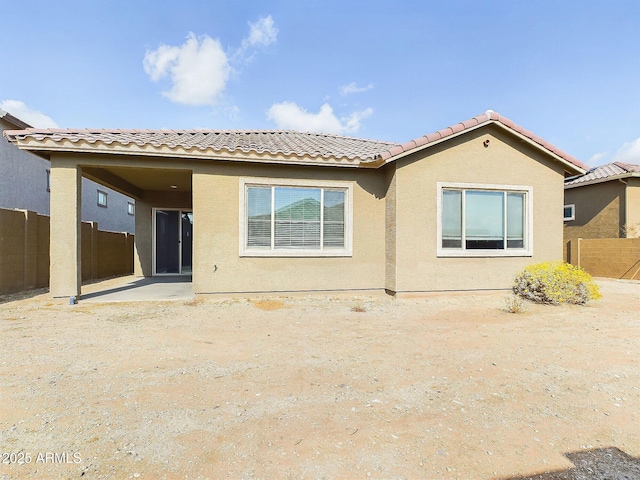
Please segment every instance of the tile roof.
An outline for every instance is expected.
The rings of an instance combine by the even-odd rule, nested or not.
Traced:
[[[640,173],[640,165],[636,164],[632,164],[620,162],[615,162],[617,165],[626,170],[630,173]]]
[[[429,147],[447,139],[489,124],[497,124],[527,139],[540,148],[550,153],[578,173],[589,170],[586,165],[498,113],[488,110],[487,112],[455,125],[404,143],[378,141],[318,133],[306,133],[294,131],[267,131],[157,130],[31,129],[4,132],[5,137],[16,144],[22,143],[26,149],[34,151],[64,151],[91,152],[101,148],[113,153],[135,153],[139,154],[205,157],[218,154],[255,155],[287,157],[280,161],[293,161],[297,163],[322,165],[331,163],[340,165],[377,167],[413,152]]]
[[[5,135],[9,140],[32,139],[38,141],[50,140],[57,143],[70,142],[75,150],[81,150],[84,145],[100,145],[124,147],[130,146],[164,148],[185,151],[244,153],[266,154],[302,157],[309,157],[313,159],[326,159],[371,161],[378,157],[380,152],[397,145],[396,143],[370,140],[327,134],[290,131],[254,131],[230,130],[226,131],[196,130],[128,130],[56,129],[29,129],[21,131],[6,131]]]
[[[567,178],[565,181],[565,188],[579,186],[607,181],[620,178],[624,178],[632,176],[640,176],[640,165],[617,162],[611,163],[595,167],[582,175]]]
[[[499,124],[516,133],[525,137],[545,150],[551,153],[580,170],[587,171],[589,167],[572,156],[556,147],[535,134],[516,124],[511,120],[491,110],[487,110],[486,112],[470,119],[451,126],[395,146],[381,154],[381,158],[386,161],[391,161],[399,155],[406,154],[429,145],[438,143],[446,139],[491,123]]]

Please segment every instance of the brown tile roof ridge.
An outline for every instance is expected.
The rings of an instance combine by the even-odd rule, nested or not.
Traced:
[[[582,162],[509,119],[491,110],[487,111],[470,119],[463,121],[451,126],[395,146],[381,154],[381,158],[386,162],[391,161],[398,155],[426,146],[433,143],[437,143],[451,137],[493,122],[498,123],[511,130],[527,138],[541,147],[559,157],[579,170],[588,171],[589,167]]]
[[[631,176],[638,176],[640,173],[640,165],[624,163],[616,161],[606,164],[597,166],[592,168],[584,174],[565,179],[565,187],[569,187],[580,186],[603,182],[619,178],[625,178]]]
[[[125,146],[130,145],[177,148],[189,150],[197,149],[201,151],[212,150],[216,152],[221,150],[263,153],[329,158],[370,161],[378,157],[379,152],[393,147],[396,143],[323,133],[303,132],[288,130],[220,130],[198,129],[174,130],[165,129],[155,130],[127,129],[98,129],[84,128],[66,129],[52,128],[44,129],[30,128],[25,130],[5,131],[5,136],[10,139],[20,139],[31,138],[41,141],[48,138],[58,143],[65,140],[76,144],[82,141],[92,144],[101,143],[106,145],[119,144]]]
[[[638,164],[634,164],[616,161],[617,162],[612,162],[616,165],[630,173],[635,172],[640,172],[640,165]]]
[[[82,141],[92,144],[100,142],[106,145],[119,144],[124,146],[131,145],[176,148],[205,151],[210,150],[217,152],[224,150],[231,152],[235,151],[303,156],[314,158],[329,158],[355,160],[374,167],[393,161],[400,156],[490,123],[497,123],[521,135],[575,167],[578,172],[590,170],[585,164],[496,112],[489,110],[483,113],[454,125],[403,143],[381,141],[324,133],[283,130],[220,130],[198,129],[175,130],[167,129],[152,130],[136,129],[95,129],[89,128],[67,129],[52,128],[46,129],[32,128],[3,132],[8,139],[23,139],[30,137],[41,142],[47,137],[56,142],[67,141],[77,143]]]

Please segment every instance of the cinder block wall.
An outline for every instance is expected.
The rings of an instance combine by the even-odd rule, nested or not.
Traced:
[[[640,238],[612,238],[610,239],[572,239],[568,244],[568,262],[581,267],[593,276],[640,280]]]
[[[0,209],[0,293],[7,293],[19,291],[24,289],[25,237],[25,212]]]
[[[98,241],[97,245],[98,261],[97,278],[103,278],[133,273],[132,265],[133,253],[133,249],[129,250],[129,244],[128,239],[129,235],[120,233],[102,231],[98,231],[97,234]]]
[[[82,263],[82,280],[84,281],[131,274],[133,273],[133,258],[134,236],[125,232],[119,233],[98,230],[99,225],[94,222],[82,222],[82,243],[81,247]]]
[[[13,293],[30,289],[47,287],[49,283],[49,217],[32,211],[0,209],[0,294]],[[99,231],[97,223],[82,222],[82,280],[90,280],[133,273],[133,256],[134,236],[130,234]]]

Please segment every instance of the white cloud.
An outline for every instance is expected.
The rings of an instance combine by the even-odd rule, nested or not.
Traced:
[[[223,93],[233,70],[231,63],[239,61],[251,61],[253,49],[269,46],[277,41],[278,30],[271,15],[257,19],[256,23],[249,22],[250,32],[241,42],[241,46],[229,54],[223,49],[221,42],[206,35],[198,37],[190,31],[184,44],[178,46],[164,45],[146,53],[143,62],[144,69],[152,81],[157,82],[167,76],[172,86],[162,94],[173,102],[194,106],[215,105]]]
[[[360,129],[361,125],[361,121],[367,118],[373,114],[373,108],[368,108],[362,111],[357,111],[352,113],[347,117],[342,120],[346,121],[346,132],[356,132]]]
[[[606,158],[608,154],[608,152],[600,152],[591,156],[587,161],[587,165],[592,166],[596,166],[600,165],[602,160]]]
[[[360,129],[362,120],[370,116],[374,112],[371,108],[361,111],[354,112],[345,117],[339,118],[335,115],[331,106],[327,103],[322,105],[318,113],[311,113],[294,103],[295,102],[285,102],[274,104],[267,112],[267,118],[274,121],[280,129],[289,129],[294,130],[319,132],[337,134],[352,133],[356,132]]]
[[[50,117],[36,110],[34,110],[27,106],[24,102],[17,100],[12,100],[8,99],[0,102],[0,108],[26,123],[37,128],[57,128],[58,126],[56,122]]]
[[[241,41],[241,46],[233,53],[232,57],[233,61],[251,62],[255,54],[255,49],[259,48],[263,48],[276,43],[279,31],[273,19],[270,14],[269,16],[259,18],[256,23],[248,22],[250,29],[248,36]]]
[[[271,45],[277,41],[278,30],[273,19],[270,14],[269,16],[261,18],[255,23],[249,22],[250,30],[249,36],[242,40],[242,48],[257,47],[265,47]]]
[[[150,77],[152,81],[157,81],[168,75],[172,84],[171,89],[163,92],[164,96],[177,103],[198,106],[215,104],[224,90],[231,72],[228,58],[221,45],[220,41],[205,35],[199,38],[191,32],[182,46],[161,45],[158,49],[146,52],[143,62],[144,70]]]
[[[230,119],[233,121],[237,121],[240,117],[240,109],[237,105],[233,105],[226,108],[225,111]]]
[[[625,163],[631,163],[640,164],[640,137],[630,142],[626,143],[617,151],[613,157],[612,161],[619,161]]]
[[[371,84],[371,83],[364,87],[358,87],[355,81],[350,84],[341,86],[339,90],[341,95],[345,95],[364,92],[373,89],[375,85]]]

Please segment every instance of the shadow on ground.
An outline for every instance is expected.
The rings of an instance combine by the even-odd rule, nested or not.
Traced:
[[[574,464],[574,468],[538,474],[532,476],[503,478],[499,480],[640,480],[640,458],[633,457],[614,447],[609,447],[566,453],[565,456]]]
[[[136,278],[124,284],[105,288],[97,291],[85,293],[81,293],[80,300],[84,301],[88,300],[103,301],[165,300],[174,299],[182,299],[191,298],[193,295],[191,286],[192,280],[192,276],[183,276],[170,275],[166,276],[161,276],[141,278]]]
[[[32,298],[41,295],[48,293],[49,289],[47,288],[36,289],[23,291],[14,293],[0,295],[0,304]]]

